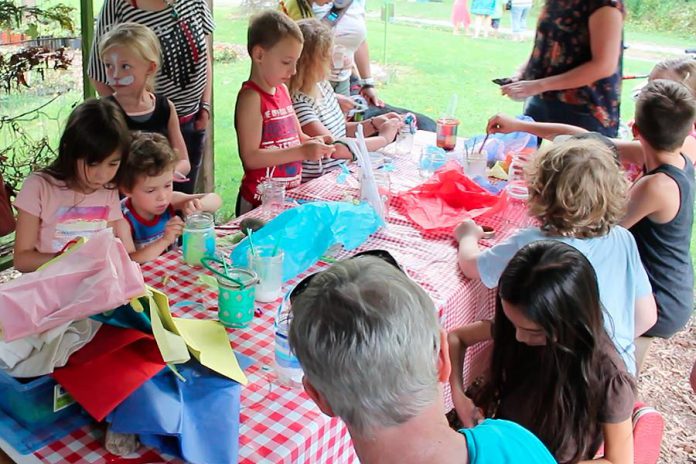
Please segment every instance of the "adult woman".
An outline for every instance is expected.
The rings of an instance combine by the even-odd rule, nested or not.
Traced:
[[[451,382],[453,399],[458,415],[466,427],[473,424],[476,411],[471,400],[463,395],[462,364],[466,347],[485,340],[493,339],[493,351],[487,381],[474,397],[486,416],[513,420],[533,432],[561,464],[593,459],[603,440],[605,460],[612,463],[633,463],[632,411],[634,403],[633,381],[603,327],[603,316],[595,272],[587,258],[573,247],[557,241],[537,241],[522,248],[509,263],[499,281],[494,321],[481,321],[454,330],[448,337],[452,367]]]
[[[615,138],[618,132],[622,63],[622,32],[624,8],[621,0],[546,0],[538,21],[534,49],[518,80],[502,87],[502,93],[514,99],[526,99],[525,113],[540,122],[554,122],[574,125]]]
[[[172,101],[178,114],[181,131],[185,141],[191,165],[188,182],[176,183],[176,189],[188,193],[192,193],[202,157],[204,136],[211,110],[212,80],[212,69],[210,47],[207,38],[215,26],[206,0],[105,0],[99,16],[92,46],[88,72],[93,85],[101,96],[111,95],[113,90],[108,83],[104,65],[99,55],[98,45],[102,36],[117,24],[125,22],[136,22],[150,27],[158,38],[162,48],[162,70],[156,75],[155,92],[160,93]]]

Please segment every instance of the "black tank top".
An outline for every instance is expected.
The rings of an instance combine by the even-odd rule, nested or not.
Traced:
[[[153,111],[149,116],[145,115],[142,117],[138,116],[134,117],[129,116],[118,103],[116,99],[112,96],[107,97],[113,102],[121,109],[127,123],[129,130],[134,131],[139,131],[155,133],[159,133],[168,138],[168,124],[171,113],[168,99],[164,96],[159,94],[155,94],[155,106]]]
[[[693,221],[694,193],[694,165],[682,154],[685,164],[684,169],[665,164],[659,166],[645,175],[661,173],[667,175],[677,183],[680,196],[680,204],[676,216],[670,221],[664,224],[658,224],[645,217],[629,229],[634,236],[641,258],[651,284],[658,308],[658,319],[656,324],[648,331],[647,335],[667,338],[682,328],[687,322],[692,312],[694,276],[690,251],[691,232]]]

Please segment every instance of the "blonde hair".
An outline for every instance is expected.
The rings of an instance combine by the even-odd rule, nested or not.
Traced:
[[[670,72],[676,75],[679,82],[685,85],[690,91],[695,98],[696,96],[696,60],[689,58],[680,58],[676,59],[670,59],[664,60],[656,64],[652,72]]]
[[[541,229],[551,235],[582,238],[604,236],[624,215],[627,202],[628,184],[611,149],[599,141],[584,139],[570,139],[559,143],[555,143],[548,148],[539,152],[527,166],[526,173],[530,195],[528,205],[530,213],[542,222]]]
[[[312,94],[316,84],[326,76],[330,68],[331,53],[333,42],[333,34],[330,28],[317,19],[312,18],[301,20],[297,22],[304,39],[304,46],[296,66],[297,72],[292,77],[289,84],[290,93],[302,92],[306,94]]]
[[[129,49],[138,54],[144,60],[156,64],[156,70],[159,70],[161,63],[161,48],[159,40],[152,30],[148,27],[141,24],[130,22],[125,22],[117,25],[103,36],[99,44],[100,57],[103,59],[109,49],[115,46],[121,46]],[[148,91],[153,91],[155,82],[156,71],[146,80],[146,87]]]

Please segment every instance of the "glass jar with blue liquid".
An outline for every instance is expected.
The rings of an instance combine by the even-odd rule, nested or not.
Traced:
[[[214,219],[212,214],[207,212],[196,212],[191,214],[187,217],[183,234],[183,258],[184,262],[192,266],[201,266],[201,259],[204,257],[214,257],[216,247],[215,238]]]

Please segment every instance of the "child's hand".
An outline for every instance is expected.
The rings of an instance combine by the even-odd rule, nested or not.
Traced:
[[[187,202],[186,202],[182,208],[182,212],[185,218],[186,217],[195,212],[203,210],[203,206],[200,199],[195,198]]]
[[[342,112],[346,114],[357,106],[354,100],[351,98],[341,94],[335,94]]]
[[[464,428],[471,428],[478,424],[483,418],[480,410],[474,405],[473,401],[464,394],[461,389],[456,388],[452,388],[452,399],[458,416]]]
[[[333,136],[329,134],[326,135],[318,136],[313,137],[312,139],[316,140],[325,144],[333,144],[335,140]]]
[[[400,119],[390,119],[382,123],[379,129],[378,135],[382,137],[389,143],[394,141],[399,130],[403,124]]]
[[[166,223],[163,239],[169,244],[173,244],[183,232],[184,225],[184,221],[178,216],[174,216]]]
[[[373,118],[372,119],[375,128],[379,131],[384,124],[390,121],[395,120],[402,122],[401,116],[394,112],[390,112]]]
[[[501,133],[507,133],[514,132],[519,130],[519,123],[520,121],[512,117],[500,113],[495,115],[489,119],[487,124],[486,133],[490,134]]]
[[[455,239],[459,242],[466,236],[472,236],[479,240],[484,237],[484,231],[482,227],[477,224],[472,220],[469,219],[464,221],[457,226],[454,231],[454,235]]]
[[[317,161],[324,158],[329,158],[335,152],[335,147],[331,145],[327,145],[315,139],[311,139],[302,145],[303,159],[310,161]]]

